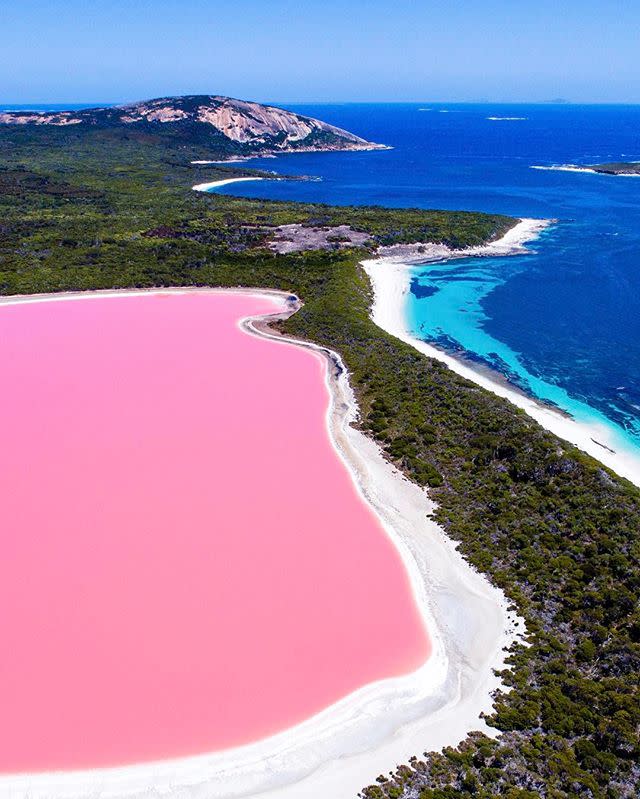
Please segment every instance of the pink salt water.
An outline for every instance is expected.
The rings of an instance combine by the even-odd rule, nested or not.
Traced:
[[[369,682],[415,670],[429,655],[429,644],[401,559],[370,508],[360,499],[347,469],[331,445],[325,421],[329,400],[321,357],[301,348],[261,339],[239,330],[239,318],[275,311],[274,300],[251,295],[198,292],[41,302],[0,307],[0,372],[2,384],[0,615],[0,772],[18,772],[114,765],[201,753],[254,741],[304,720]]]

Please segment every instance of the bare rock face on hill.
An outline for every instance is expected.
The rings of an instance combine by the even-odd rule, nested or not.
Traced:
[[[214,95],[190,96],[162,98],[122,106],[58,112],[0,112],[0,124],[21,125],[77,126],[99,128],[127,128],[138,131],[165,134],[176,140],[184,139],[197,144],[223,145],[226,151],[239,154],[269,153],[294,151],[359,150],[382,149],[383,145],[375,144],[347,131],[315,119],[276,107]]]

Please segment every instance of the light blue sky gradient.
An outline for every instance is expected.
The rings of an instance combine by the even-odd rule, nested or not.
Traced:
[[[0,0],[0,103],[79,102],[117,102],[172,94],[216,93],[271,102],[392,101],[544,101],[561,96],[575,102],[640,102],[640,0],[463,0],[454,3],[443,0],[316,0],[48,0]]]

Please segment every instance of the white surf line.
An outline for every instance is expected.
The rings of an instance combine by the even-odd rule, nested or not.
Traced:
[[[614,441],[607,426],[579,422],[474,368],[434,346],[411,335],[407,328],[406,311],[411,279],[412,263],[471,256],[520,254],[527,251],[525,243],[534,239],[551,222],[546,220],[522,219],[502,239],[484,246],[455,251],[440,245],[423,245],[422,255],[417,250],[413,259],[393,254],[394,247],[386,248],[386,257],[364,261],[363,266],[372,283],[374,294],[371,318],[382,329],[409,344],[421,352],[444,363],[455,372],[519,407],[552,433],[576,446],[636,485],[640,486],[640,459]]]
[[[557,171],[581,173],[588,173],[597,174],[595,170],[589,168],[570,165],[554,165],[550,166],[538,165],[533,165],[529,168],[536,170],[545,171]]]
[[[387,461],[377,444],[351,425],[358,412],[346,369],[337,354],[308,342],[285,338],[258,328],[258,323],[293,314],[300,305],[291,301],[291,296],[274,290],[189,288],[75,293],[8,298],[0,304],[191,292],[238,292],[271,299],[275,313],[239,321],[242,329],[283,345],[308,347],[329,363],[325,373],[330,399],[326,417],[330,438],[364,500],[371,505],[404,561],[416,600],[432,642],[432,654],[424,665],[411,674],[366,685],[303,723],[254,744],[199,756],[114,768],[0,777],[1,799],[84,799],[88,796],[121,799],[162,796],[168,799],[235,799],[251,797],[266,799],[353,799],[363,787],[415,755],[458,743],[473,729],[496,735],[479,716],[492,710],[492,692],[501,684],[493,671],[504,668],[507,648],[524,633],[524,623],[510,610],[505,595],[471,567],[458,552],[456,546],[428,516],[434,508],[425,490],[408,480]]]
[[[536,170],[545,171],[555,171],[592,174],[602,175],[606,177],[640,177],[640,173],[634,172],[605,172],[590,168],[585,167],[581,167],[577,165],[554,165],[550,166],[538,165],[533,165],[529,168]]]
[[[252,156],[240,157],[218,160],[192,160],[189,164],[196,165],[218,165],[242,163],[259,158],[275,158],[275,156],[269,155],[265,155],[263,156]]]
[[[214,189],[238,182],[254,181],[265,180],[261,177],[246,176],[244,177],[240,177],[223,179],[211,182],[198,184],[193,186],[191,190],[207,193]]]

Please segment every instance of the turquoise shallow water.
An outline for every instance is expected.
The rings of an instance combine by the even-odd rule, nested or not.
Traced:
[[[535,166],[640,159],[640,106],[348,105],[340,106],[296,106],[295,110],[322,118],[392,147],[391,152],[300,154],[253,162],[256,166],[284,173],[303,173],[322,177],[322,182],[241,184],[231,187],[233,194],[343,204],[376,204],[500,212],[519,217],[555,218],[559,221],[532,245],[535,255],[494,258],[476,258],[429,265],[414,271],[413,289],[407,308],[409,328],[419,337],[496,369],[518,386],[574,415],[580,421],[606,423],[615,442],[640,453],[640,179],[531,169]],[[491,117],[521,117],[516,120],[495,120]]]
[[[530,256],[511,256],[506,258],[472,258],[419,266],[412,270],[411,292],[407,309],[408,328],[416,337],[435,344],[447,352],[464,355],[465,359],[487,366],[498,372],[523,391],[568,413],[579,422],[603,425],[608,428],[611,442],[616,447],[640,452],[640,421],[632,414],[627,414],[627,425],[619,425],[601,411],[569,393],[556,378],[547,379],[528,370],[523,355],[490,334],[487,330],[489,319],[483,305],[485,298],[522,270],[526,270]],[[533,241],[529,246],[533,248],[538,244]]]

